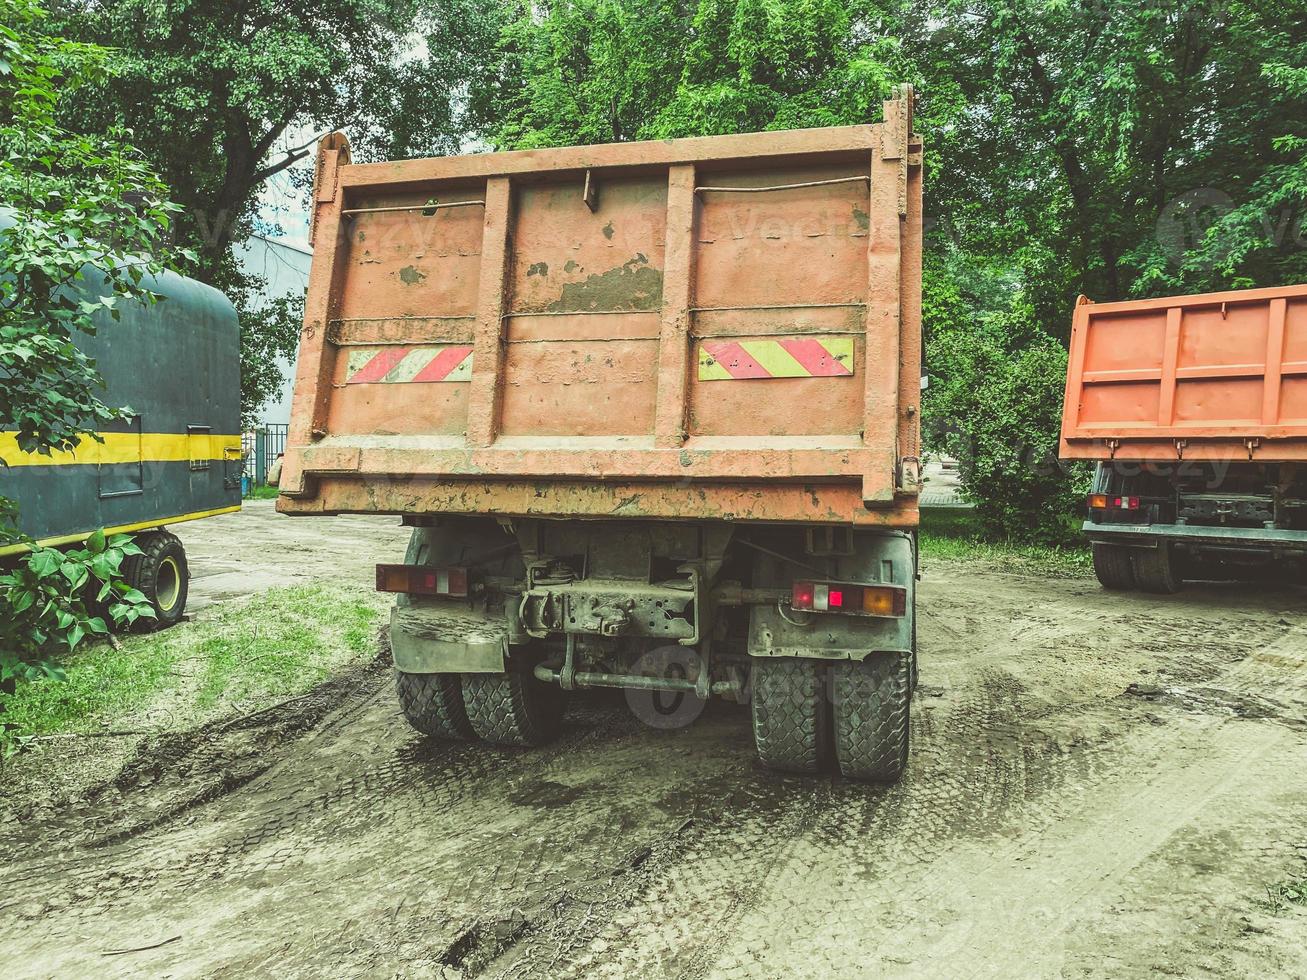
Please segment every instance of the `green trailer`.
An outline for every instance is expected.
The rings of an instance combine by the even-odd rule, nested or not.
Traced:
[[[130,559],[123,572],[154,604],[160,627],[181,619],[187,597],[188,569],[181,541],[165,529],[170,525],[239,510],[241,502],[239,331],[235,309],[222,293],[204,284],[169,272],[146,285],[165,298],[156,305],[125,304],[116,323],[105,317],[96,336],[78,336],[77,346],[94,359],[107,384],[105,403],[132,409],[130,420],[104,426],[98,442],[86,437],[74,451],[46,456],[20,452],[14,431],[0,431],[0,493],[19,502],[19,530],[45,546],[72,546],[102,527],[108,533],[133,532],[144,554]],[[27,548],[17,545],[0,547],[0,564],[11,562]]]

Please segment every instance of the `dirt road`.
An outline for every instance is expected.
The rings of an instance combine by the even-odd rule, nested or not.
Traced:
[[[912,773],[894,789],[773,775],[754,765],[747,709],[716,704],[688,729],[655,732],[633,719],[621,695],[578,697],[558,743],[524,752],[423,742],[399,718],[384,662],[358,669],[283,712],[144,745],[126,769],[89,795],[0,828],[6,891],[0,902],[0,942],[9,976],[611,976],[1293,976],[1307,975],[1307,909],[1267,907],[1267,887],[1307,873],[1307,635],[1302,592],[1211,586],[1166,599],[1105,595],[1090,581],[1023,578],[956,564],[930,567],[922,584],[922,687],[913,706]]]
[[[273,501],[246,501],[240,513],[172,527],[186,547],[191,575],[187,612],[197,614],[215,602],[252,594],[271,588],[325,579],[372,588],[376,563],[402,561],[410,531],[395,517],[346,516],[318,518],[288,518],[276,513]]]

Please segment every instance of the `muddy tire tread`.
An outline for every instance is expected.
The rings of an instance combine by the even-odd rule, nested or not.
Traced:
[[[879,783],[896,783],[906,771],[909,751],[910,657],[889,655],[874,655],[861,663],[840,663],[833,668],[833,708],[836,756],[841,773],[847,778]]]
[[[1156,549],[1138,549],[1133,558],[1135,576],[1138,587],[1144,592],[1162,595],[1174,594],[1180,590],[1182,582],[1176,573],[1173,549],[1167,542],[1161,541]]]
[[[830,727],[824,668],[820,662],[798,658],[758,658],[753,665],[752,718],[757,755],[766,767],[776,770],[799,773],[815,773],[827,766],[829,759]]]
[[[1093,543],[1092,550],[1094,571],[1098,580],[1103,588],[1114,591],[1126,591],[1135,589],[1137,584],[1132,557],[1129,549],[1116,545]]]
[[[561,694],[522,670],[504,673],[471,673],[462,675],[462,690],[465,708],[471,727],[479,737],[493,744],[524,747],[541,745],[555,737],[559,730],[563,706]]]
[[[411,726],[422,734],[441,739],[467,741],[477,737],[466,714],[460,677],[456,674],[438,673],[425,674],[409,673],[395,670],[397,692],[402,712]]]

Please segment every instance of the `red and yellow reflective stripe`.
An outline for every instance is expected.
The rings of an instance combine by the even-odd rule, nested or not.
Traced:
[[[346,384],[456,382],[470,380],[472,365],[472,345],[436,346],[396,346],[352,349],[349,354],[346,376]]]
[[[783,339],[750,339],[701,341],[698,354],[698,379],[702,381],[818,377],[840,377],[854,375],[854,345],[852,337],[792,337]]]

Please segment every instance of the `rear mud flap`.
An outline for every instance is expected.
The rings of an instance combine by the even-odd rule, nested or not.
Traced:
[[[502,617],[471,609],[445,605],[397,605],[392,609],[390,637],[395,668],[405,673],[498,673],[507,670],[508,646],[508,628]]]

